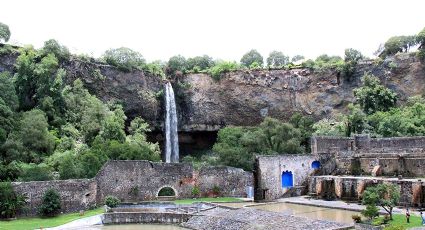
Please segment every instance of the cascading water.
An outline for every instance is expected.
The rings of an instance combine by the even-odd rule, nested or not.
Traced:
[[[179,148],[178,144],[177,121],[177,117],[175,100],[173,88],[169,82],[165,86],[165,99],[166,107],[165,128],[166,142],[165,149],[166,163],[179,163]]]

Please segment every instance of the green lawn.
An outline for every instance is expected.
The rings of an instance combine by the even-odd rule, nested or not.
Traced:
[[[389,222],[390,226],[384,229],[388,229],[395,230],[407,229],[409,228],[422,226],[422,221],[420,216],[412,215],[411,215],[409,224],[407,224],[405,215],[403,214],[393,214],[393,220]],[[379,217],[373,222],[381,222],[383,218],[384,217]]]
[[[65,214],[50,218],[23,218],[15,220],[9,221],[0,221],[0,230],[30,230],[42,227],[44,228],[57,226],[82,218],[92,216],[103,213],[104,209],[102,208],[96,208],[98,209],[90,210],[86,211],[84,216],[80,216],[79,213],[75,213]]]
[[[191,204],[195,202],[217,202],[215,203],[222,202],[242,202],[242,200],[237,198],[229,197],[220,197],[218,198],[203,198],[189,199],[175,200],[174,203],[179,204]]]

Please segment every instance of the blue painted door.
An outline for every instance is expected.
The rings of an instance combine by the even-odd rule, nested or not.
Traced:
[[[319,161],[313,161],[311,167],[314,169],[319,169],[321,164],[320,163]]]
[[[283,172],[282,173],[282,187],[284,188],[293,187],[293,175],[291,171],[285,171]]]

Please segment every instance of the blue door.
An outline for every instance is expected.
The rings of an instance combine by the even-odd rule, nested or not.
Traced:
[[[313,161],[311,167],[314,169],[319,169],[321,165],[319,161]]]
[[[283,172],[282,173],[282,187],[285,188],[293,187],[293,175],[291,171],[285,171]]]

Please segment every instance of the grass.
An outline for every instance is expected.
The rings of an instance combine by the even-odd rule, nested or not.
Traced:
[[[42,218],[38,217],[32,218],[22,218],[14,220],[8,221],[0,221],[0,230],[28,230],[37,229],[41,227],[43,228],[54,227],[71,222],[72,221],[83,218],[92,216],[103,213],[103,208],[96,208],[98,209],[89,210],[85,212],[84,216],[80,216],[80,213],[75,213],[63,214],[55,217],[47,218]]]
[[[410,223],[408,223],[406,222],[406,218],[404,214],[393,214],[393,220],[389,222],[389,226],[384,229],[393,230],[397,230],[406,229],[414,227],[418,227],[422,226],[422,221],[420,216],[415,215],[411,215],[410,218]],[[374,223],[381,222],[382,222],[383,218],[384,217],[379,217],[374,220]]]
[[[224,202],[242,202],[242,200],[237,198],[229,197],[220,197],[218,198],[199,198],[189,199],[175,200],[174,203],[177,204],[191,204],[197,202],[217,202],[215,203]]]

